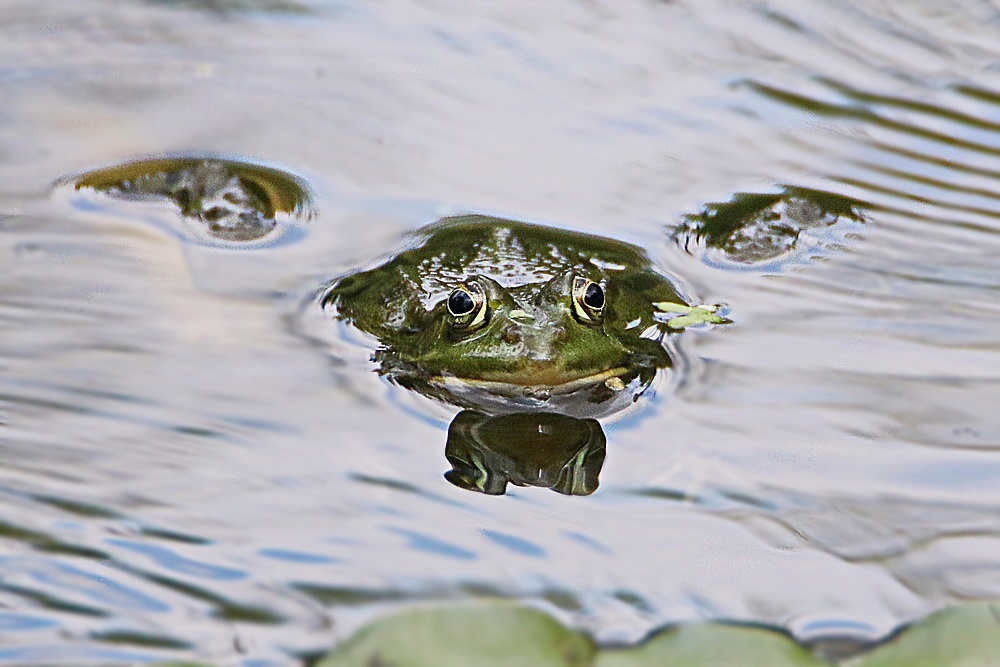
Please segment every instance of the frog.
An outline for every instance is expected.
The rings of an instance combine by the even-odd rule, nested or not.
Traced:
[[[310,188],[301,178],[278,169],[248,162],[209,156],[189,156],[140,159],[59,179],[57,185],[72,185],[74,190],[98,192],[117,200],[172,203],[184,224],[178,226],[185,231],[184,237],[219,245],[261,245],[263,240],[275,241],[289,224],[295,221],[308,222],[313,215]]]
[[[649,388],[658,374],[674,365],[665,338],[694,325],[728,323],[721,305],[696,305],[683,296],[675,278],[654,264],[644,249],[632,244],[583,232],[480,214],[467,214],[445,217],[412,233],[401,251],[333,280],[321,290],[319,301],[330,316],[376,339],[373,357],[377,372],[396,384],[453,405],[491,415],[540,410],[583,419],[607,416],[637,401]]]

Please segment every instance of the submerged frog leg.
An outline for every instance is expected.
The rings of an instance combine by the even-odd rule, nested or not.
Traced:
[[[702,304],[691,306],[682,303],[668,302],[657,302],[652,305],[660,313],[675,315],[663,321],[667,327],[674,330],[679,330],[689,326],[700,324],[730,324],[731,320],[720,314],[726,307],[722,304]]]

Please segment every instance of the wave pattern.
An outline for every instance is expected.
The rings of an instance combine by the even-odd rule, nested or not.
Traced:
[[[1000,267],[1000,49],[992,3],[973,0],[677,1],[507,3],[484,7],[398,0],[373,5],[345,2],[0,2],[0,83],[7,92],[0,125],[0,664],[207,659],[232,664],[300,664],[378,613],[418,601],[475,597],[525,598],[604,642],[636,641],[661,624],[706,617],[771,624],[815,644],[833,636],[864,645],[950,601],[998,597],[1000,434],[994,408],[1000,393]],[[472,494],[446,483],[445,423],[369,373],[330,361],[291,322],[316,285],[392,248],[402,233],[458,208],[549,222],[640,244],[705,302],[728,302],[732,328],[683,334],[678,388],[609,428],[600,490],[584,499],[517,487],[501,500]],[[311,180],[319,212],[294,243],[192,243],[172,225],[177,211],[65,204],[49,187],[61,175],[178,151],[288,165]],[[705,225],[748,202],[762,204],[715,233]],[[223,188],[219,197],[234,206],[252,199]]]

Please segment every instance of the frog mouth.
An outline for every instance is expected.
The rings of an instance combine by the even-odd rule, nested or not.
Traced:
[[[550,395],[567,394],[604,383],[610,388],[619,389],[625,387],[621,377],[630,371],[624,367],[617,367],[584,376],[572,376],[565,374],[550,373],[543,376],[536,374],[521,376],[514,374],[503,380],[484,378],[472,378],[453,376],[439,376],[432,378],[431,382],[448,388],[464,388],[471,387],[483,390],[489,393],[505,395],[526,395],[546,393]]]

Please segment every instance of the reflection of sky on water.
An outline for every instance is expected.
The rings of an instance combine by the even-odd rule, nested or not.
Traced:
[[[306,13],[191,11],[191,4],[86,2],[6,3],[0,51],[8,94],[0,128],[0,264],[0,398],[3,408],[0,478],[4,563],[0,626],[23,645],[0,649],[0,661],[23,664],[71,657],[101,662],[195,657],[292,663],[291,652],[317,651],[400,601],[482,594],[525,597],[603,640],[635,640],[655,625],[689,618],[722,617],[779,624],[801,638],[836,633],[875,637],[950,601],[997,596],[997,332],[996,135],[996,36],[981,3],[779,3],[551,3],[524,13],[516,5],[443,10],[400,0],[373,7],[305,3]],[[736,326],[684,338],[685,371],[647,407],[607,426],[609,447],[597,494],[570,498],[532,487],[492,499],[449,486],[442,446],[449,417],[381,382],[360,363],[335,365],[289,324],[314,286],[395,248],[403,234],[446,213],[469,208],[564,225],[640,244],[703,300],[729,302]],[[138,156],[205,151],[283,165],[316,186],[319,216],[299,236],[246,253],[177,242],[165,217],[47,197],[53,179]],[[724,271],[671,245],[663,228],[737,192],[767,192],[783,182],[871,202],[871,220],[860,229],[837,226],[821,252],[764,270]],[[195,647],[151,649],[99,639],[121,632]],[[799,95],[799,103],[760,92],[764,88]]]

